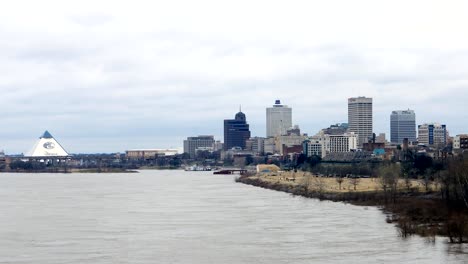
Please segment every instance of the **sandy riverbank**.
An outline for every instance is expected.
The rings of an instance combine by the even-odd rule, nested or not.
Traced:
[[[288,186],[295,187],[300,185],[304,186],[307,185],[310,190],[321,191],[327,193],[367,192],[383,191],[382,184],[378,178],[360,178],[356,179],[348,178],[319,177],[308,172],[277,172],[279,173],[267,174],[259,174],[249,177],[249,178],[258,180],[273,184],[290,185]],[[423,181],[413,180],[407,182],[403,179],[398,180],[398,190],[406,190],[410,188],[414,191],[418,191],[422,192],[426,190]],[[432,190],[436,190],[439,188],[433,182],[428,186]],[[339,181],[341,181],[341,186],[339,182]]]

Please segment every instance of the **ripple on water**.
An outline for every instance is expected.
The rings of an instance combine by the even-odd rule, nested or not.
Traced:
[[[213,263],[459,263],[466,262],[468,249],[466,245],[448,245],[443,238],[438,238],[435,243],[427,243],[424,238],[415,237],[400,239],[394,226],[385,222],[385,215],[375,207],[360,207],[347,204],[295,197],[288,194],[235,183],[232,176],[214,175],[208,172],[160,171],[144,171],[138,174],[4,174],[0,179],[0,263]]]

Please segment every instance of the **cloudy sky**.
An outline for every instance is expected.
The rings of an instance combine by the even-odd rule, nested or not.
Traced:
[[[366,96],[374,98],[374,131],[389,133],[389,116],[392,110],[414,108],[418,122],[444,122],[452,134],[468,132],[468,15],[468,1],[377,1],[373,0],[281,1],[207,1],[203,0],[191,1],[16,1],[3,2],[0,11],[0,104],[2,108],[0,136],[0,148],[9,154],[27,152],[45,129],[49,130],[70,153],[115,152],[133,148],[152,148],[181,147],[184,137],[210,133],[222,140],[223,119],[232,118],[241,104],[254,136],[265,136],[265,109],[278,99],[293,108],[293,121],[311,135],[333,123],[347,122],[347,97]]]

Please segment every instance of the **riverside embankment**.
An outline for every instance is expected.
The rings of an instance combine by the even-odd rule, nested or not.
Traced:
[[[378,178],[334,178],[318,177],[307,172],[284,172],[271,175],[265,174],[260,174],[249,176],[241,176],[235,180],[242,183],[273,190],[280,191],[309,198],[339,202],[347,202],[355,205],[378,206],[387,214],[387,222],[396,224],[402,236],[417,234],[434,239],[438,235],[448,237],[450,242],[464,243],[468,241],[468,211],[464,209],[455,209],[445,203],[440,194],[440,188],[436,182],[426,183],[415,180],[397,180],[392,187],[388,186]]]

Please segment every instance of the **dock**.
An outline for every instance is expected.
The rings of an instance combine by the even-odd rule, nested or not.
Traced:
[[[242,169],[227,169],[223,170],[216,171],[212,174],[225,174],[223,175],[236,174],[243,175],[248,172],[246,171],[248,170]]]

